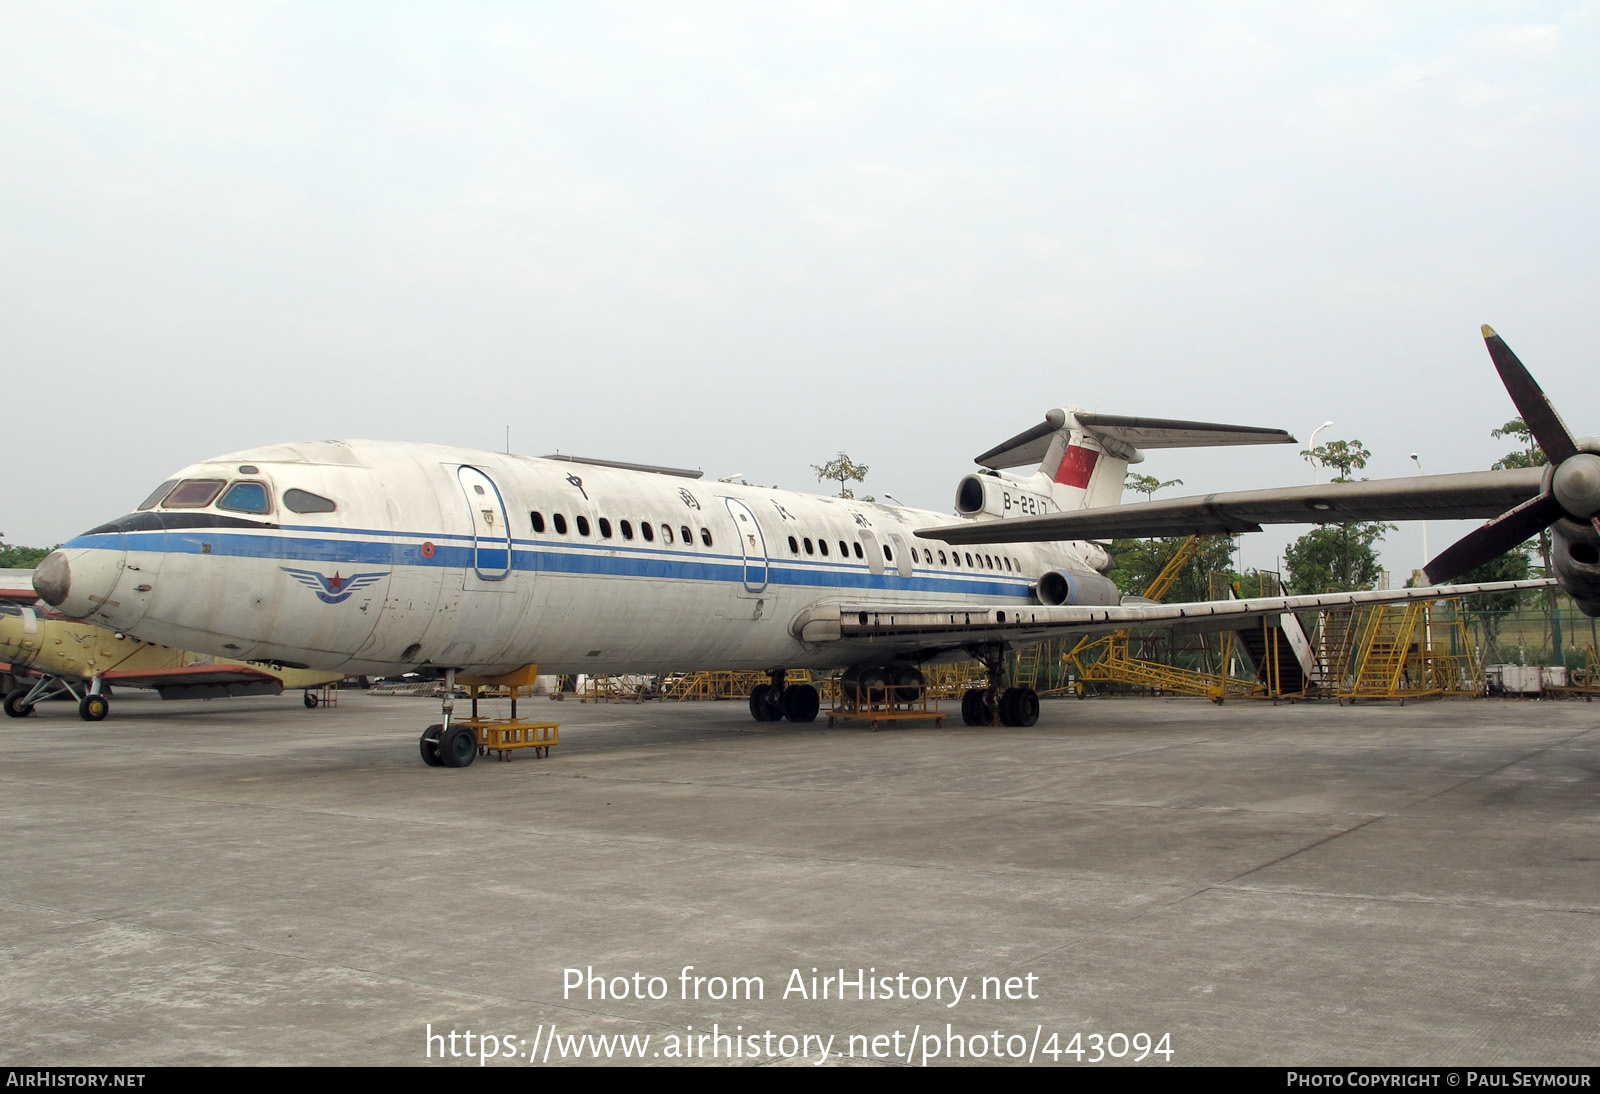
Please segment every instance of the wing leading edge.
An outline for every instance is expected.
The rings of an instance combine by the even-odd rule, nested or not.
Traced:
[[[1540,494],[1543,468],[1526,468],[1220,493],[1084,509],[1050,516],[979,521],[921,529],[917,536],[957,544],[1079,540],[1261,531],[1262,525],[1494,517]]]

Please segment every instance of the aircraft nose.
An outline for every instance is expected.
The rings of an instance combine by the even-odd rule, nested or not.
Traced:
[[[122,552],[111,550],[74,550],[69,548],[53,551],[41,561],[35,571],[33,581],[34,590],[46,603],[72,618],[86,620],[98,613],[103,616],[118,603],[111,597],[122,569]]]
[[[64,551],[56,550],[47,555],[38,565],[35,570],[32,583],[35,591],[44,601],[54,607],[59,607],[68,596],[71,582],[71,570],[69,561]]]

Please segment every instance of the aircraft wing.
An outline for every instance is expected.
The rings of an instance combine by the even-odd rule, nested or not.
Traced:
[[[271,684],[281,686],[281,678],[265,670],[239,664],[208,664],[198,663],[185,666],[105,671],[101,677],[109,683],[124,686],[148,688],[187,687],[199,685]]]
[[[957,544],[1080,540],[1261,531],[1262,525],[1495,517],[1540,493],[1544,468],[1527,468],[1219,493],[1091,508],[1047,516],[978,521],[920,529],[917,536]]]
[[[928,653],[997,642],[1024,645],[1068,634],[1081,635],[1152,626],[1173,626],[1193,630],[1228,630],[1247,620],[1286,613],[1353,606],[1435,600],[1450,597],[1544,587],[1555,583],[1552,578],[1524,581],[1502,582],[1170,604],[1149,602],[1116,606],[964,606],[947,608],[910,606],[898,610],[846,604],[813,606],[796,621],[795,632],[804,641],[872,641],[895,650]]]

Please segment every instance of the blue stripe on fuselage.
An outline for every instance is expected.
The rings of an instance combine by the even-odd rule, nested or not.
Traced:
[[[476,556],[473,547],[435,542],[432,558],[423,557],[420,543],[263,534],[203,529],[78,536],[62,546],[67,549],[103,549],[267,559],[342,565],[382,565],[497,570],[504,566],[504,549],[485,548]],[[597,549],[517,540],[512,555],[513,571],[742,583],[747,569],[743,557],[621,546]],[[946,574],[923,570],[906,579],[895,572],[873,574],[869,570],[836,563],[811,563],[804,567],[769,559],[766,564],[769,584],[828,588],[912,591],[1024,599],[1029,595],[1026,582],[964,573]],[[427,537],[431,541],[464,538],[441,535]]]

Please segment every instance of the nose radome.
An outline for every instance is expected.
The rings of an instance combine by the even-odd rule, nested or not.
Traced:
[[[70,564],[64,551],[56,550],[47,555],[38,565],[35,571],[32,584],[35,591],[41,598],[53,607],[59,607],[65,600],[70,590],[71,576]]]

